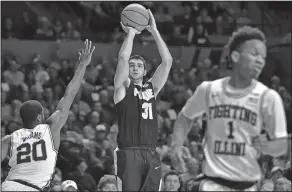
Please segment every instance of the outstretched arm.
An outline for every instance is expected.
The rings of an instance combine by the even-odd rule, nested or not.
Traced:
[[[158,94],[166,82],[172,65],[172,57],[166,44],[163,40],[158,30],[157,29],[155,20],[153,15],[150,10],[148,10],[150,18],[150,26],[147,27],[147,30],[151,33],[154,38],[157,45],[160,56],[161,56],[162,62],[158,67],[155,72],[151,80],[154,90],[155,97]]]
[[[133,28],[124,26],[121,22],[121,24],[123,29],[127,34],[125,39],[120,50],[118,58],[118,64],[116,70],[116,72],[114,78],[114,90],[115,88],[114,95],[114,102],[115,104],[122,100],[124,98],[125,94],[125,87],[129,84],[128,80],[129,72],[129,64],[128,62],[132,52],[133,43],[135,35],[141,33],[136,30]]]
[[[198,86],[195,92],[187,102],[178,116],[174,126],[174,130],[172,136],[171,148],[170,153],[172,165],[176,170],[180,172],[184,172],[187,170],[185,164],[185,160],[187,157],[187,151],[185,147],[183,147],[184,142],[187,136],[190,131],[193,120],[197,117],[202,116],[205,111],[207,107],[208,90],[210,86],[209,82],[204,82]]]
[[[88,40],[86,40],[84,44],[85,46],[81,53],[79,53],[79,64],[76,70],[75,74],[73,78],[68,85],[64,95],[62,99],[58,103],[56,111],[48,118],[47,123],[51,125],[51,129],[53,136],[56,134],[58,135],[61,129],[65,123],[68,117],[69,111],[75,97],[79,89],[82,82],[82,80],[84,76],[86,68],[89,64],[91,60],[92,54],[95,49],[94,45],[92,48],[92,41],[88,42]]]
[[[203,82],[198,86],[193,95],[189,99],[178,116],[176,121],[175,121],[173,134],[172,141],[172,145],[175,145],[182,146],[187,136],[190,131],[192,122],[195,118],[199,117],[204,114],[206,107],[207,103],[208,92],[207,90],[209,86],[209,82]]]

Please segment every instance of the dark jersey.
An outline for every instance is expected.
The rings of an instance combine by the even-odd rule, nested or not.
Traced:
[[[116,107],[119,131],[117,139],[118,145],[119,148],[128,147],[151,146],[152,148],[156,145],[158,133],[158,127],[156,106],[156,102],[152,83],[150,82],[145,83],[142,88],[138,85],[134,85],[132,81],[126,91],[126,95],[123,100],[116,104]]]

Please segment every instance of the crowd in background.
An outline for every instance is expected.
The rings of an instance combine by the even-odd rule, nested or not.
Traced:
[[[61,142],[57,164],[56,174],[52,183],[53,189],[57,190],[61,181],[69,179],[75,181],[80,188],[91,191],[95,189],[101,177],[106,174],[114,174],[113,157],[113,152],[117,145],[116,140],[118,131],[113,100],[113,75],[117,60],[115,57],[112,61],[98,60],[91,63],[86,72],[82,86],[74,101],[67,121],[61,132]],[[2,137],[20,128],[22,124],[19,115],[19,108],[23,101],[30,99],[36,99],[43,104],[46,117],[52,114],[58,102],[63,95],[66,87],[72,78],[76,67],[76,61],[68,60],[58,60],[49,64],[43,62],[39,56],[33,57],[31,63],[21,65],[10,56],[4,57],[2,61],[1,105],[2,118],[1,119]],[[170,172],[171,167],[168,152],[167,154],[174,122],[178,113],[187,100],[202,81],[220,78],[226,74],[226,70],[212,64],[208,58],[203,62],[199,62],[196,67],[186,71],[176,68],[172,69],[167,82],[157,98],[159,102],[157,107],[159,114],[159,138],[157,144],[157,150],[161,154],[162,166],[162,174],[171,173],[169,184],[173,187],[173,182],[179,178],[177,186],[190,188],[197,183],[195,179],[200,172],[201,162],[204,158],[201,145],[203,135],[199,130],[204,124],[204,120],[200,119],[195,122],[185,144],[190,150],[190,159],[187,164],[189,172],[177,177],[176,173]],[[280,158],[274,159],[268,156],[262,157],[260,160],[266,180],[262,186],[269,186],[276,182],[278,177],[282,177],[286,170],[290,171],[290,154]],[[271,78],[271,87],[278,90],[283,99],[287,111],[291,111],[291,101],[289,92],[282,86],[279,77],[275,76]],[[156,60],[147,60],[148,75],[145,80],[151,76],[157,65]],[[3,162],[2,167],[2,180],[8,171],[7,162]],[[292,120],[287,116],[288,123]],[[167,188],[167,178],[165,184]]]
[[[63,180],[74,180],[81,191],[103,190],[97,187],[103,175],[114,175],[114,168],[113,151],[117,146],[116,139],[118,130],[113,100],[113,79],[117,62],[117,57],[111,60],[99,59],[93,61],[88,67],[80,90],[75,98],[67,121],[61,132],[61,141],[55,174],[51,186],[53,191],[58,191]],[[197,179],[201,172],[201,163],[204,158],[201,144],[203,136],[203,129],[205,125],[204,117],[196,119],[185,143],[189,150],[189,159],[186,164],[188,172],[179,174],[172,170],[168,152],[174,122],[178,113],[200,83],[207,80],[214,80],[228,75],[230,71],[212,63],[212,58],[205,58],[190,69],[184,70],[174,66],[171,71],[167,82],[157,97],[158,103],[157,108],[158,112],[159,138],[157,142],[157,150],[161,156],[162,164],[163,186],[166,191],[197,191],[199,183]],[[23,102],[29,99],[35,99],[41,102],[44,107],[46,119],[54,111],[68,84],[74,75],[77,61],[52,58],[51,62],[44,62],[38,54],[33,55],[30,63],[22,63],[17,59],[17,55],[1,55],[1,137],[21,128],[22,124],[19,115],[19,108]],[[60,18],[50,21],[45,17],[41,17],[35,26],[27,13],[23,13],[23,25],[17,25],[9,18],[5,18],[2,29],[2,39],[13,38],[39,40],[57,40],[61,41],[74,40],[80,40],[85,37],[103,42],[120,41],[124,39],[119,22],[119,12],[124,6],[122,2],[113,7],[97,2],[94,11],[99,14],[98,22],[107,21],[99,18],[117,17],[103,32],[101,27],[93,22],[94,18],[78,19],[64,22]],[[218,3],[192,2],[183,2],[184,15],[170,16],[162,3],[146,4],[153,12],[161,32],[170,43],[183,42],[184,45],[195,44],[202,46],[208,45],[208,34],[228,35],[241,23],[232,17]],[[258,184],[260,190],[275,191],[291,189],[291,141],[288,155],[277,158],[266,156],[260,157],[259,162],[262,168],[263,178]],[[289,91],[282,85],[280,77],[272,76],[269,86],[278,91],[283,100],[287,116],[288,131],[291,135],[291,97]],[[159,58],[145,58],[147,62],[147,74],[145,80],[150,78],[158,65]],[[9,169],[7,159],[1,165],[1,183],[5,178]],[[115,183],[112,177],[103,180],[103,184],[109,182]],[[240,21],[246,23],[250,22],[248,18],[241,17]],[[141,39],[152,40],[145,34]]]
[[[3,19],[1,38],[37,39],[38,40],[54,40],[63,41],[78,40],[88,38],[96,42],[103,42],[122,41],[124,34],[121,29],[120,24],[120,14],[122,10],[129,2],[96,2],[90,4],[91,8],[86,15],[79,16],[71,20],[65,20],[58,16],[58,11],[52,13],[56,15],[52,20],[45,16],[39,16],[37,20],[31,16],[28,12],[24,12],[21,21],[14,21],[8,17]],[[154,15],[159,30],[163,35],[168,44],[173,45],[194,45],[206,46],[209,44],[208,35],[227,35],[231,34],[235,27],[251,24],[251,19],[247,16],[245,8],[241,10],[242,13],[235,13],[225,8],[223,3],[219,2],[183,2],[180,4],[182,11],[178,14],[171,14],[164,2],[143,2],[144,6],[151,9]],[[148,33],[142,33],[140,37],[142,41],[149,41],[153,40]],[[48,9],[53,9],[57,2],[44,2],[43,4]]]

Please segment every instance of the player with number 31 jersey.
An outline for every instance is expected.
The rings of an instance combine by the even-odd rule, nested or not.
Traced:
[[[117,113],[119,131],[117,140],[118,146],[115,155],[116,173],[122,181],[122,191],[158,191],[159,189],[161,176],[160,159],[156,151],[155,146],[157,141],[158,131],[158,127],[156,107],[156,97],[164,85],[168,77],[172,64],[172,57],[167,47],[157,29],[154,18],[150,10],[149,11],[150,19],[150,24],[147,29],[155,39],[162,62],[158,67],[150,80],[143,84],[143,78],[146,74],[146,62],[142,56],[137,55],[131,56],[134,39],[135,35],[141,33],[131,27],[122,25],[123,30],[127,33],[126,37],[120,51],[118,63],[114,80],[114,101]]]

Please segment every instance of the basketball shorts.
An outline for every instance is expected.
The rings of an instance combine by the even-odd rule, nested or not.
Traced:
[[[2,183],[2,187],[1,191],[38,191],[38,190],[29,186],[13,181],[5,181]]]
[[[122,191],[160,191],[161,185],[161,165],[160,158],[158,154],[155,149],[144,148],[130,147],[132,148],[120,149],[115,149],[115,165],[116,175],[121,179],[122,183]]]
[[[258,191],[257,186],[256,184],[253,185],[246,188],[242,188],[240,189],[231,187],[230,185],[228,186],[225,185],[220,182],[221,183],[216,182],[213,180],[207,178],[207,179],[202,180],[199,187],[199,191]]]

